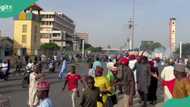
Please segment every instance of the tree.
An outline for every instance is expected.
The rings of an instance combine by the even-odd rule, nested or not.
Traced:
[[[150,53],[154,51],[155,49],[160,48],[164,48],[165,50],[165,48],[161,43],[152,41],[142,41],[140,47],[141,50],[146,51]]]
[[[92,52],[101,52],[102,51],[102,47],[91,47],[86,50],[88,50]]]
[[[90,44],[86,43],[85,42],[84,47],[85,50],[89,48],[94,47]]]
[[[53,43],[45,43],[41,45],[40,48],[44,53],[49,55],[53,55],[55,51],[59,50],[60,48],[57,44]]]
[[[188,56],[190,55],[190,43],[185,43],[183,44],[182,45],[182,56],[185,56],[183,57]],[[179,53],[180,49],[178,48],[177,48],[175,53],[179,55]]]
[[[61,48],[56,44],[54,43],[45,43],[41,45],[40,48],[40,49],[49,50],[57,50]]]

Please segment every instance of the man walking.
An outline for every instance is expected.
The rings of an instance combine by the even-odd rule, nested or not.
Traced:
[[[173,64],[174,66],[174,64],[173,60],[169,59],[167,62],[167,66],[165,67],[164,68],[162,72],[161,71],[161,76],[162,82],[164,89],[164,99],[165,103],[168,99],[170,99],[174,97],[172,95],[175,82],[174,68]]]
[[[186,72],[187,70],[185,69],[185,65],[181,64],[176,64],[174,69],[174,73],[176,78],[173,94],[173,97],[176,98],[184,98],[190,96],[190,81],[187,77],[187,72]]]
[[[29,99],[28,103],[29,107],[36,107],[37,103],[38,105],[39,100],[37,96],[37,84],[39,81],[44,79],[44,75],[42,74],[38,65],[35,65],[33,69],[33,71],[30,75],[29,80],[30,78],[29,87]]]
[[[70,72],[67,74],[63,89],[63,91],[64,91],[67,84],[68,84],[68,89],[71,93],[72,105],[72,107],[76,107],[76,97],[79,97],[78,82],[79,80],[82,84],[84,88],[85,84],[84,86],[83,82],[80,75],[76,73],[76,67],[73,65],[71,68]]]
[[[63,61],[61,69],[58,76],[59,79],[63,79],[64,78],[64,74],[66,74],[67,70],[67,62],[66,58],[63,58]]]
[[[52,102],[50,98],[49,97],[49,89],[50,87],[48,82],[46,81],[41,81],[37,83],[37,95],[40,100],[40,102],[38,106],[36,107],[54,107]]]
[[[144,56],[143,58],[142,56],[142,63],[139,65],[141,69],[139,70],[141,71],[137,71],[137,88],[141,98],[144,102],[143,107],[147,107],[147,100],[148,88],[150,84],[150,75],[151,77],[150,73],[151,75],[150,66],[148,63],[148,58]]]
[[[86,80],[87,80],[87,82],[88,88],[83,92],[80,104],[81,106],[82,107],[97,107],[97,101],[101,102],[103,103],[101,98],[100,95],[100,90],[97,86],[96,88],[95,85],[94,77],[90,76],[88,76]]]
[[[123,82],[125,95],[124,96],[124,107],[133,107],[133,98],[135,95],[135,85],[134,74],[132,70],[130,69],[129,65],[129,61],[126,60],[126,61],[122,63],[122,69],[124,73],[124,77]]]

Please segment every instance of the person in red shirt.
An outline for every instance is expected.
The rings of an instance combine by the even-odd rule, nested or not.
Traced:
[[[85,86],[82,80],[80,75],[78,74],[76,74],[76,66],[72,65],[74,66],[71,66],[71,69],[69,73],[67,74],[63,89],[64,92],[66,85],[68,86],[68,90],[72,93],[71,97],[72,95],[72,107],[76,107],[76,96],[80,97],[79,96],[78,85],[78,81],[80,81],[81,82],[83,86]]]

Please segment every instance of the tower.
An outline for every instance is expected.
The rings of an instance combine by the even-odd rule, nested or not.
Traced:
[[[172,53],[176,51],[176,18],[172,17],[171,19],[170,17],[169,26],[169,42],[170,52]]]

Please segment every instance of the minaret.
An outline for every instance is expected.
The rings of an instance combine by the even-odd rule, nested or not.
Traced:
[[[171,19],[170,17],[169,28],[169,42],[170,52],[172,53],[176,51],[176,18],[172,17]]]

